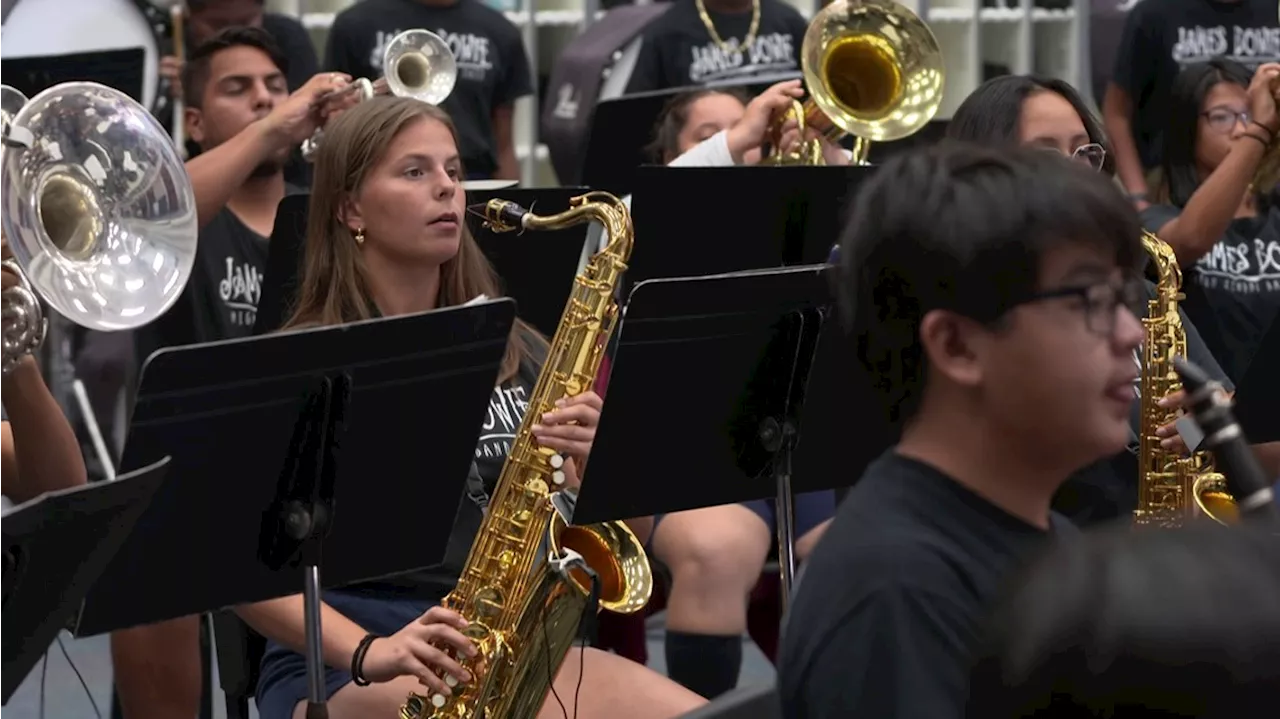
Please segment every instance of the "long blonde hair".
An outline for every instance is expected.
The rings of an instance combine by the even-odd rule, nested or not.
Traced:
[[[448,114],[436,107],[414,99],[380,96],[364,102],[338,116],[325,130],[324,139],[316,156],[305,243],[296,303],[283,328],[337,325],[373,317],[368,271],[351,231],[339,216],[346,200],[356,194],[397,135],[408,125],[422,119],[438,122],[447,127],[457,144],[457,132]],[[492,297],[501,296],[499,278],[464,224],[458,254],[441,265],[438,307],[458,306],[482,294]],[[533,360],[533,348],[546,342],[527,324],[517,319],[501,367],[498,381],[506,382],[517,374],[521,360]]]

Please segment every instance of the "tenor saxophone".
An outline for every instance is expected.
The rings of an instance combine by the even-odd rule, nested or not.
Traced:
[[[602,223],[609,241],[577,278],[534,389],[456,588],[441,603],[467,619],[465,632],[479,651],[471,660],[450,652],[473,676],[465,686],[444,675],[452,694],[411,694],[400,710],[401,719],[524,719],[536,716],[587,612],[600,608],[626,614],[642,609],[651,596],[653,581],[643,545],[621,521],[579,527],[568,523],[573,499],[562,490],[564,457],[538,444],[530,429],[558,400],[591,390],[619,312],[614,293],[632,250],[633,228],[627,207],[613,195],[595,191],[572,199],[570,210],[541,217],[511,202],[496,199],[475,207],[494,231],[561,229],[593,220]]]
[[[1157,405],[1160,400],[1181,389],[1182,385],[1173,363],[1174,357],[1186,357],[1186,334],[1178,310],[1179,303],[1183,298],[1181,269],[1171,247],[1151,233],[1144,232],[1142,243],[1157,273],[1156,297],[1148,301],[1148,314],[1142,320],[1146,330],[1141,367],[1138,504],[1134,514],[1135,525],[1174,528],[1200,516],[1207,516],[1221,523],[1231,523],[1237,514],[1234,502],[1227,490],[1224,476],[1215,470],[1213,458],[1208,452],[1194,452],[1188,457],[1163,449],[1155,430],[1177,419],[1177,408],[1166,409]]]

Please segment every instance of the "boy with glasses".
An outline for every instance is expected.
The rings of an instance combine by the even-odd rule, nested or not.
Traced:
[[[1137,369],[1132,357],[1144,334],[1130,307],[1142,296],[1133,272],[1143,259],[1137,213],[1101,174],[1041,151],[996,150],[948,143],[892,159],[862,189],[840,244],[840,304],[862,361],[877,381],[889,418],[901,432],[899,443],[870,465],[842,505],[797,587],[780,657],[780,691],[786,717],[949,717],[963,712],[970,658],[979,624],[998,586],[1029,554],[1071,526],[1049,510],[1052,496],[1073,471],[1126,447]]]

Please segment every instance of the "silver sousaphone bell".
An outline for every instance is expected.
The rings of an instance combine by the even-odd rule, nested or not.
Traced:
[[[156,319],[175,303],[190,276],[196,252],[198,229],[195,195],[187,172],[170,137],[146,109],[122,92],[96,83],[74,82],[51,87],[28,101],[14,88],[0,87],[3,116],[3,153],[0,157],[3,210],[0,222],[14,258],[3,263],[20,281],[3,293],[3,373],[8,374],[24,356],[40,347],[46,325],[40,299],[72,321],[92,330],[113,331],[137,328]]]
[[[393,37],[387,45],[383,55],[384,78],[374,81],[364,78],[357,79],[348,87],[320,99],[321,105],[349,92],[359,92],[362,102],[382,93],[412,98],[437,106],[450,95],[456,84],[457,74],[456,61],[446,42],[436,34],[426,30],[416,29],[403,32]],[[313,160],[323,133],[319,128],[313,136],[303,143],[301,149],[303,158],[308,161]]]

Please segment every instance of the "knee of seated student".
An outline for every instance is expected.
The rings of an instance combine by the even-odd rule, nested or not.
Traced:
[[[199,640],[199,618],[193,616],[116,632],[111,635],[111,650],[114,678],[122,713],[126,719],[169,719],[173,717],[194,716],[198,713],[203,679]]]
[[[743,593],[750,591],[757,581],[771,543],[770,531],[762,518],[748,507],[733,504],[667,514],[655,528],[652,545],[655,555],[671,569],[675,583],[690,586],[706,587],[709,591]]]
[[[575,647],[569,651],[542,706],[537,719],[563,719],[565,712],[586,719],[674,719],[706,703],[705,699],[666,677],[638,663],[611,653],[592,648],[583,649]]]
[[[797,558],[802,562],[809,557],[830,524],[831,520],[827,519],[808,531],[796,540],[795,549]]]
[[[613,654],[594,649],[573,648],[568,653],[538,715],[538,719],[562,719],[566,710],[571,714],[585,719],[673,719],[703,704],[707,701],[665,677],[639,664]],[[334,694],[327,705],[332,719],[362,719],[366,717],[394,717],[409,694],[427,692],[415,678],[403,676],[389,682],[362,687],[350,683]],[[292,719],[305,719],[306,701],[298,703]]]

